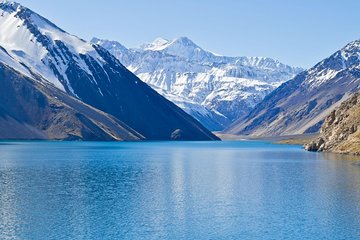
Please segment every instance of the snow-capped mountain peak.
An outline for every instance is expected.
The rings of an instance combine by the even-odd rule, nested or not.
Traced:
[[[322,67],[323,68],[329,68],[333,70],[340,70],[351,66],[359,61],[360,57],[360,39],[351,42],[341,49],[329,57],[318,63],[314,68]]]
[[[1,0],[0,3],[1,6],[5,8],[9,8],[7,9],[10,10],[16,11],[17,9],[23,7],[18,3],[13,1],[5,0]]]
[[[45,18],[44,18],[31,10],[16,2],[4,0],[0,2],[0,9],[5,12],[10,13],[14,13],[15,16],[22,19],[26,25],[31,26],[35,28],[44,28],[50,25],[52,28],[56,28],[58,31],[65,32],[65,31],[60,28]]]
[[[179,48],[196,49],[203,50],[196,44],[190,39],[188,37],[182,36],[183,37],[176,38],[170,41],[161,37],[156,38],[153,42],[149,43],[146,43],[140,46],[140,49],[154,51],[162,51],[166,50],[170,48]]]
[[[181,37],[176,39],[174,39],[171,43],[170,42],[166,48],[166,53],[175,55],[190,59],[192,60],[196,57],[201,57],[211,55],[210,53],[204,50],[194,43],[193,41],[186,37]]]
[[[321,85],[326,83],[333,78],[338,74],[345,70],[347,70],[353,67],[358,68],[360,60],[360,40],[356,40],[351,42],[344,47],[333,54],[327,58],[321,61],[308,71],[308,78],[309,80],[305,82],[309,87],[311,89],[318,87]]]
[[[170,41],[166,39],[159,37],[158,37],[151,43],[146,43],[140,46],[141,49],[145,50],[158,51],[163,49],[167,47]]]
[[[341,68],[344,69],[357,65],[360,60],[360,39],[353,41],[348,44],[339,51],[336,54],[339,59],[341,59]]]
[[[228,129],[228,133],[237,134],[268,135],[274,136],[279,135],[293,135],[307,133],[313,133],[319,131],[325,116],[331,113],[341,102],[345,100],[355,92],[360,91],[360,39],[352,42],[318,63],[313,67],[299,74],[289,81],[283,84],[269,95],[261,102],[244,118],[240,119]]]
[[[93,37],[95,38],[92,38],[91,42],[98,45],[104,45],[103,47],[107,48],[106,49],[110,48],[115,49],[120,49],[122,51],[127,51],[128,49],[123,45],[116,41],[108,41],[104,42],[103,40]]]
[[[90,81],[96,81],[94,76],[87,63],[89,56],[100,64],[106,61],[104,61],[92,44],[81,39],[66,32],[49,21],[31,10],[17,3],[8,1],[4,1],[0,3],[0,45],[5,49],[11,49],[8,53],[12,59],[19,63],[28,67],[27,71],[22,73],[32,77],[38,76],[52,83],[58,88],[64,91],[69,91],[76,95],[71,86],[69,78],[70,71],[76,69],[81,69],[82,72],[87,75]]]
[[[54,24],[27,8],[13,2],[3,1],[0,5],[0,64],[10,69],[15,70],[27,76],[37,85],[47,86],[52,89],[57,88],[63,91],[66,96],[70,95],[85,103],[114,116],[123,122],[146,138],[168,140],[174,138],[171,133],[180,128],[184,136],[175,136],[185,139],[217,139],[214,135],[180,109],[162,97],[123,66],[110,52],[98,45],[87,42],[62,30]],[[118,44],[110,43],[111,46],[126,52],[127,49]]]
[[[149,44],[142,45],[142,48],[125,50],[121,48],[114,48],[113,41],[102,40],[91,42],[99,43],[116,57],[131,71],[161,94],[175,103],[196,118],[206,126],[214,131],[225,127],[240,116],[245,114],[267,94],[283,82],[291,78],[303,69],[291,67],[271,58],[257,57],[230,57],[217,55],[203,49],[187,37],[180,37],[170,41],[160,38]]]
[[[200,47],[190,39],[187,37],[180,37],[174,39],[170,41],[163,38],[157,38],[151,43],[141,45],[140,48],[141,50],[150,51],[155,51],[177,56],[190,60],[196,60],[194,61],[201,60],[211,58],[217,56],[217,55],[205,50]]]
[[[170,42],[169,45],[170,46],[180,46],[190,48],[197,48],[202,50],[201,48],[190,39],[187,37],[184,36],[177,38]]]

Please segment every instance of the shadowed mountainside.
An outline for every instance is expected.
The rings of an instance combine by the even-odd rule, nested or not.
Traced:
[[[0,91],[0,139],[42,139],[65,140],[140,140],[144,138],[141,135],[113,117],[73,98],[49,84],[40,84],[33,80],[16,72],[12,69],[0,63],[0,82],[1,86]]]
[[[283,84],[269,95],[261,102],[246,116],[240,119],[228,129],[224,132],[231,134],[259,136],[268,136],[293,135],[307,133],[314,133],[318,132],[326,116],[338,106],[352,94],[360,89],[360,39],[350,43],[343,48],[324,60],[317,64],[312,68],[299,74],[293,79]]]

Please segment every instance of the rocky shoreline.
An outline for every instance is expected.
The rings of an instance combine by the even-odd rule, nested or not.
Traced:
[[[320,132],[320,136],[308,143],[304,145],[305,150],[312,151],[326,152],[330,152],[346,154],[352,154],[360,156],[360,93],[356,93],[345,101],[326,118]]]

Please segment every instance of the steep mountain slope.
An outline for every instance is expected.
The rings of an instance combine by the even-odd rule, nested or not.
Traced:
[[[339,153],[349,153],[353,154],[360,155],[360,93],[353,94],[349,99],[345,101],[328,116],[327,116],[323,125],[321,128],[320,137],[310,143],[305,145],[305,149],[311,151],[327,151]]]
[[[100,111],[73,98],[49,84],[40,84],[35,80],[25,76],[4,64],[0,62],[0,139],[46,139],[69,140],[142,140],[142,136],[112,116]],[[4,59],[3,51],[0,51],[0,55]]]
[[[357,92],[360,88],[360,39],[350,43],[343,48],[324,60],[317,64],[312,68],[299,74],[293,79],[283,84],[269,95],[260,103],[244,118],[239,120],[226,131],[228,133],[261,136],[288,135],[317,132],[320,128],[324,118],[352,93]]]
[[[241,116],[245,115],[260,101],[269,93],[282,83],[291,78],[302,70],[298,68],[293,68],[270,58],[250,57],[232,57],[220,56],[203,49],[186,37],[181,37],[170,41],[159,38],[152,43],[143,45],[138,49],[128,49],[116,41],[110,41],[93,38],[92,42],[100,45],[107,49],[115,56],[130,70],[140,78],[168,99],[172,101],[212,130],[219,130],[224,128]]]
[[[9,65],[23,74],[36,79],[40,82],[49,82],[59,89],[75,97],[92,106],[110,114],[117,118],[149,140],[168,140],[173,139],[173,133],[181,131],[182,135],[176,135],[177,139],[190,140],[212,140],[217,138],[199,123],[175,105],[164,98],[129,71],[115,58],[106,50],[98,45],[94,45],[67,33],[36,13],[14,2],[2,1],[0,5],[0,45],[12,60]]]

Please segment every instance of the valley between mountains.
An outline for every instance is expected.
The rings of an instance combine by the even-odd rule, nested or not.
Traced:
[[[264,97],[283,83],[302,71],[303,69],[289,66],[271,58],[261,57],[236,57],[222,56],[203,49],[187,37],[180,37],[172,40],[166,40],[162,38],[155,39],[152,43],[144,44],[138,48],[127,48],[118,42],[94,38],[90,41],[105,48],[124,64],[127,68],[159,93],[176,104],[198,120],[209,129],[219,131],[225,129],[242,116],[247,115]]]
[[[260,137],[288,136],[319,133],[319,138],[308,144],[306,148],[313,151],[331,151],[345,153],[359,153],[360,149],[358,108],[360,85],[360,40],[352,41],[309,69],[291,66],[268,57],[223,56],[204,49],[187,37],[181,37],[170,40],[158,38],[137,48],[127,48],[118,41],[94,38],[89,42],[67,32],[37,13],[15,2],[1,1],[0,6],[0,134],[1,139],[105,140],[115,141],[172,140],[220,140],[212,131],[241,136]]]

